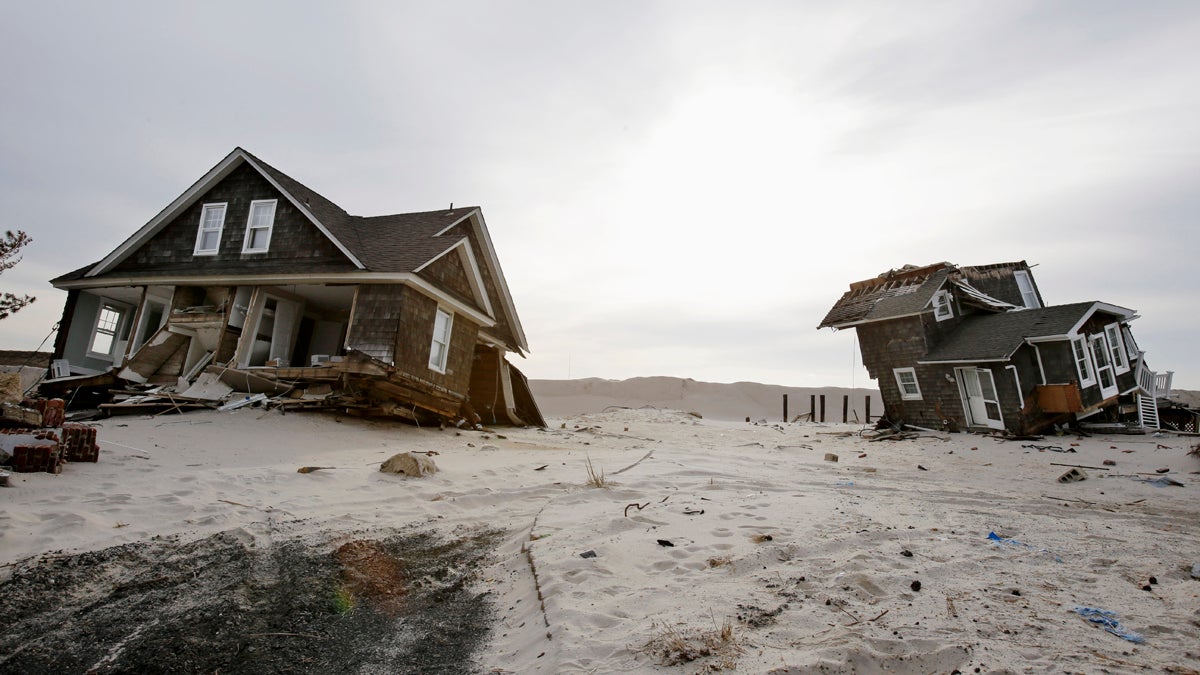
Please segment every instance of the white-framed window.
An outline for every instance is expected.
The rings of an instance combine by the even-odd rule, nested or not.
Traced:
[[[934,316],[939,321],[945,320],[953,317],[952,295],[947,291],[943,289],[934,294],[932,302],[934,310]]]
[[[1041,304],[1035,291],[1033,285],[1032,280],[1028,272],[1023,270],[1014,271],[1014,277],[1021,294],[1023,306],[1026,308],[1040,308]]]
[[[194,255],[214,255],[218,253],[226,211],[227,203],[212,203],[203,205],[201,213],[200,220],[194,251]]]
[[[438,308],[435,315],[434,327],[429,362],[429,367],[437,372],[445,373],[447,364],[453,320],[453,315]]]
[[[1081,337],[1071,339],[1073,357],[1075,362],[1080,379],[1080,387],[1086,387],[1091,386],[1095,384],[1095,380],[1088,348],[1085,338]]]
[[[1113,323],[1106,326],[1104,330],[1111,356],[1111,360],[1116,373],[1120,374],[1128,372],[1130,368],[1127,352],[1123,344],[1121,334],[1119,323]]]
[[[272,232],[277,200],[256,200],[251,202],[242,253],[263,253],[268,251]]]
[[[922,397],[915,373],[915,368],[898,368],[893,370],[903,400],[921,400]]]
[[[88,348],[89,355],[107,359],[113,357],[115,348],[123,339],[122,332],[126,323],[129,308],[109,302],[102,302],[99,309]]]

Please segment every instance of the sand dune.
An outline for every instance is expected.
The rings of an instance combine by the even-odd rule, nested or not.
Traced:
[[[723,420],[758,420],[783,421],[783,395],[788,394],[788,421],[810,412],[811,396],[818,396],[817,410],[819,419],[819,396],[826,398],[826,421],[838,422],[842,420],[844,397],[849,395],[848,421],[866,421],[866,398],[871,397],[871,416],[878,417],[884,409],[877,389],[861,388],[806,388],[743,382],[729,384],[704,382],[676,377],[641,377],[623,380],[610,380],[594,378],[567,380],[531,380],[530,385],[545,415],[556,416],[598,412],[610,407],[651,407],[696,412],[707,418]]]

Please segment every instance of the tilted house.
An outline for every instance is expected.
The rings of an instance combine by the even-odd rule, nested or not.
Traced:
[[[369,401],[378,410],[410,418],[473,419],[489,423],[544,424],[523,376],[504,358],[510,353],[524,355],[528,345],[480,208],[472,207],[372,217],[354,216],[241,148],[237,148],[122,244],[98,262],[52,280],[68,296],[55,348],[59,377],[111,374],[128,383],[171,384],[216,367],[225,380],[256,379],[325,381],[335,388],[354,388],[358,401]]]
[[[1136,415],[1143,426],[1158,427],[1156,399],[1169,393],[1170,373],[1156,374],[1147,368],[1144,352],[1138,349],[1128,325],[1137,316],[1132,310],[1097,301],[1045,307],[1029,266],[1024,261],[963,268],[945,262],[921,267],[910,266],[853,284],[817,327],[856,328],[864,365],[872,378],[878,381],[887,417],[894,422],[941,429],[993,429],[1025,434],[1080,419],[1114,421],[1121,413]]]

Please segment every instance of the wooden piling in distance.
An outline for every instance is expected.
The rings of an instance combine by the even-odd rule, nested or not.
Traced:
[[[810,414],[809,418],[811,422],[816,422],[818,419],[817,415],[816,400],[816,395],[812,394],[810,397]]]
[[[783,400],[783,421],[785,424],[789,422],[788,411],[788,394],[784,393],[782,396]]]
[[[819,398],[820,398],[820,422],[824,424],[826,417],[826,398],[824,394],[821,394]]]
[[[848,394],[843,396],[843,424],[848,423],[849,413],[849,400],[850,398]]]
[[[871,419],[871,396],[868,394],[865,398],[865,407],[866,423],[870,425]]]

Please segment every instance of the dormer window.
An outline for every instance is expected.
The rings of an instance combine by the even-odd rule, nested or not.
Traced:
[[[203,204],[194,251],[194,255],[214,255],[218,253],[226,210],[227,203]]]
[[[932,302],[934,310],[934,315],[937,321],[942,321],[953,317],[952,296],[947,290],[940,290],[934,296]]]
[[[1033,285],[1032,280],[1028,272],[1022,270],[1014,271],[1014,277],[1022,297],[1022,303],[1025,308],[1040,308],[1041,304],[1035,291]]]
[[[269,249],[277,200],[256,200],[251,202],[245,238],[242,253],[266,253]]]

